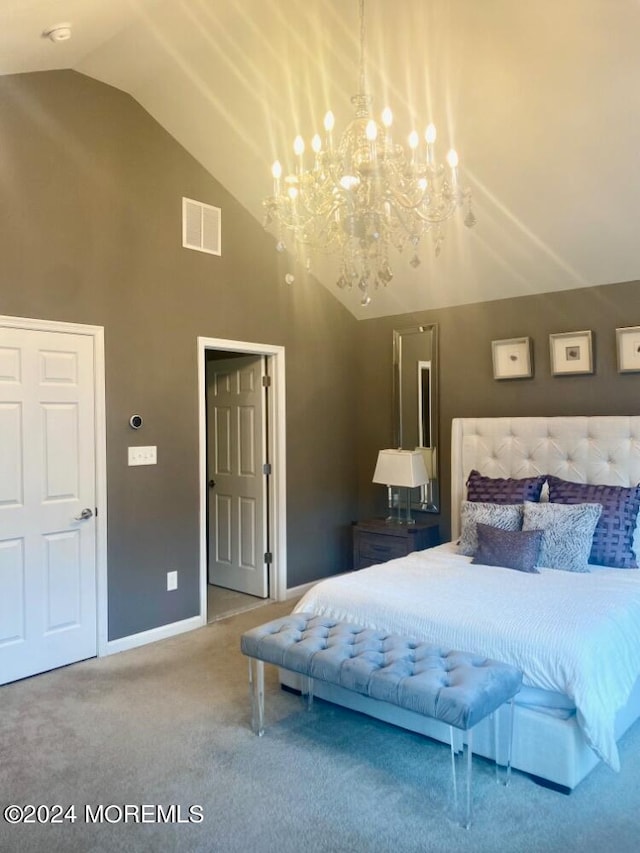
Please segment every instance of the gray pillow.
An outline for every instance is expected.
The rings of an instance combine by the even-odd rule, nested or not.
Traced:
[[[540,530],[519,531],[504,530],[486,525],[481,523],[477,523],[478,548],[472,563],[490,566],[500,566],[528,573],[539,573],[536,566],[544,532]]]
[[[595,529],[602,510],[601,504],[589,503],[568,505],[555,503],[542,503],[524,502],[524,513],[523,530],[543,530],[544,534],[538,559],[537,566],[576,572],[589,572],[588,563]]]
[[[461,505],[461,535],[458,544],[458,553],[468,556],[474,556],[478,547],[477,530],[477,522],[505,530],[520,530],[522,526],[523,514],[523,504],[495,504],[480,502],[463,501]]]

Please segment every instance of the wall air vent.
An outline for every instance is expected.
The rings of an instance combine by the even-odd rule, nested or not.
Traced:
[[[183,214],[182,233],[182,247],[215,255],[221,255],[221,209],[198,201],[183,197],[182,202]]]

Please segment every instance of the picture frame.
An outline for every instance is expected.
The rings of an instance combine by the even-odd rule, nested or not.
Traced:
[[[533,376],[532,346],[530,337],[515,338],[492,341],[492,351],[493,375],[496,380],[528,378]]]
[[[625,373],[640,372],[640,326],[616,328],[616,342],[618,373]]]
[[[553,376],[567,375],[590,374],[594,372],[593,355],[593,343],[591,330],[550,334],[549,338],[550,344],[551,370]]]

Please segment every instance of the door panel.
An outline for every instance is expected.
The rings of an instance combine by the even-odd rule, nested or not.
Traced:
[[[0,507],[16,507],[22,504],[23,500],[22,481],[22,459],[24,454],[22,447],[22,414],[21,405],[17,403],[1,403],[0,408],[0,435],[3,439],[0,443]]]
[[[97,650],[95,518],[78,519],[83,508],[95,509],[95,418],[94,353],[92,336],[0,326],[0,684],[96,655]]]
[[[209,582],[221,586],[265,598],[268,594],[268,574],[264,556],[267,549],[267,529],[266,476],[263,472],[263,464],[266,460],[265,393],[262,382],[264,358],[252,355],[211,361],[207,370],[207,386],[209,481],[216,484],[209,489]]]
[[[0,543],[0,589],[4,592],[0,599],[0,647],[24,640],[26,620],[25,605],[25,584],[24,541],[20,539],[7,540]]]

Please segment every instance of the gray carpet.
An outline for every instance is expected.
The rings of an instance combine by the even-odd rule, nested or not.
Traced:
[[[475,764],[474,824],[468,831],[457,826],[445,814],[450,777],[449,752],[445,746],[320,701],[309,715],[302,711],[299,698],[279,690],[274,669],[267,667],[267,732],[261,740],[250,733],[246,662],[238,650],[241,631],[290,611],[292,605],[276,603],[151,646],[73,666],[0,688],[0,799],[2,803],[75,805],[78,819],[72,824],[10,826],[0,816],[0,851],[88,851],[231,851],[319,851],[406,853],[410,851],[527,851],[636,852],[640,835],[640,726],[636,725],[623,739],[621,773],[599,766],[569,797],[543,788],[517,772],[506,790],[495,784],[492,765],[480,760]],[[86,823],[84,805],[180,805],[174,816],[187,820],[189,805],[201,805],[204,817],[201,823]],[[106,813],[117,820],[118,808]]]

